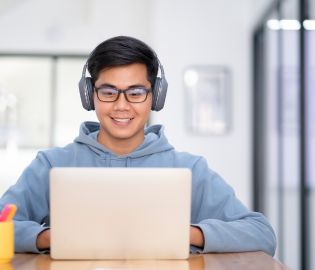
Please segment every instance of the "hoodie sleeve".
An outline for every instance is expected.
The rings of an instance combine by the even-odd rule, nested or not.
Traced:
[[[193,168],[192,221],[192,225],[198,227],[202,230],[204,237],[204,248],[202,249],[192,246],[190,251],[199,253],[216,252],[228,252],[263,251],[272,256],[274,255],[276,246],[276,238],[273,230],[265,217],[261,213],[249,211],[235,196],[233,189],[219,176],[210,170],[205,160],[202,157]]]
[[[9,188],[0,200],[0,210],[6,203],[13,203],[17,205],[17,211],[14,218],[15,238],[15,252],[27,252],[40,253],[36,246],[36,240],[39,233],[48,228],[42,223],[49,223],[49,204],[48,175],[50,167],[49,163],[42,153],[39,153],[29,166],[26,168],[18,180],[16,184]]]

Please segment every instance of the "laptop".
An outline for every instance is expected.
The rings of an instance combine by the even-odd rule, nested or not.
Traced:
[[[189,241],[191,198],[191,170],[182,168],[70,168],[53,168],[50,172],[50,208],[51,242],[51,258],[56,259],[80,259],[84,260],[105,259],[186,259],[189,255]]]

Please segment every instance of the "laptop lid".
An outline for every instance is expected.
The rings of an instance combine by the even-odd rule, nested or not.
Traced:
[[[50,208],[51,230],[51,257],[55,259],[186,259],[189,255],[189,241],[191,194],[191,170],[182,168],[53,168],[50,173]]]

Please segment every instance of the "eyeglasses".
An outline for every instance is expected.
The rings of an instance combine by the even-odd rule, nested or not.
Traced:
[[[140,103],[144,102],[147,98],[148,94],[153,90],[139,87],[132,88],[125,90],[121,90],[114,88],[106,86],[104,86],[99,88],[95,88],[96,93],[98,98],[101,102],[114,102],[118,100],[121,93],[123,93],[126,100],[131,103]]]

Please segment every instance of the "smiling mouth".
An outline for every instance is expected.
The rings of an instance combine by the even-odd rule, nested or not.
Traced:
[[[111,118],[112,120],[122,123],[127,123],[132,120],[134,119],[132,118]]]

